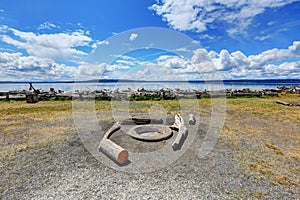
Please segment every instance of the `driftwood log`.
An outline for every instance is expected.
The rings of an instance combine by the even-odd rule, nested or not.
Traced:
[[[116,122],[105,134],[103,138],[100,143],[99,147],[99,151],[103,152],[103,153],[116,162],[120,164],[121,164],[125,163],[128,159],[128,151],[122,147],[118,145],[109,139],[110,136],[115,132],[120,129],[121,125],[120,122]]]
[[[184,121],[180,114],[176,114],[178,115],[175,115],[175,121],[173,127],[177,128],[178,129],[178,133],[177,136],[172,144],[173,151],[181,149],[182,146],[188,134],[188,131],[184,123]]]
[[[127,119],[123,121],[122,122],[123,125],[137,125],[152,124],[163,124],[163,120],[162,119],[158,119],[142,118],[136,118],[134,117],[130,119]]]
[[[111,139],[105,139],[101,141],[100,146],[100,151],[102,152],[115,161],[120,164],[121,164],[125,163],[128,159],[128,151],[110,140]]]
[[[300,106],[300,103],[290,102],[286,102],[279,100],[277,100],[276,103],[279,104],[287,106]]]

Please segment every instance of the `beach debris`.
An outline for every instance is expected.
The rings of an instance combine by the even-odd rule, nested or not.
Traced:
[[[195,125],[196,124],[196,120],[193,114],[190,114],[189,117],[189,124],[191,125]]]
[[[82,100],[94,100],[92,99],[101,100],[115,100],[115,101],[124,99],[137,100],[150,100],[173,99],[196,98],[203,98],[230,97],[253,97],[274,96],[278,96],[279,93],[283,93],[300,94],[300,86],[296,86],[286,87],[284,86],[271,89],[252,89],[248,88],[238,89],[230,89],[211,91],[206,90],[188,89],[177,89],[163,88],[159,90],[155,89],[146,90],[144,88],[136,90],[129,89],[123,90],[108,90],[108,89],[89,91],[80,91],[78,90],[66,92],[60,90],[59,89],[57,93],[54,88],[50,88],[50,91],[46,91],[35,89],[32,85],[32,83],[28,83],[30,84],[29,90],[26,91],[38,93],[38,100],[62,99],[73,100],[77,99]],[[17,91],[9,91],[9,100],[26,100],[25,91],[26,90],[19,90]],[[0,100],[6,100],[6,92],[0,92]]]
[[[178,129],[178,133],[177,136],[172,144],[172,147],[174,151],[181,149],[182,146],[188,134],[188,131],[184,123],[184,121],[180,114],[176,114],[178,115],[175,115],[175,121],[173,126],[171,127]]]
[[[277,100],[276,103],[279,104],[287,106],[300,106],[300,103],[290,102],[286,102],[279,100]]]
[[[99,145],[99,151],[103,152],[106,155],[113,160],[119,164],[123,164],[127,162],[128,158],[129,155],[127,150],[110,140],[109,138],[114,132],[118,131],[121,127],[121,125],[119,121],[118,120],[104,135],[104,136]]]
[[[300,94],[300,86],[293,86],[289,87],[283,86],[277,87],[277,89],[282,93],[299,94]]]

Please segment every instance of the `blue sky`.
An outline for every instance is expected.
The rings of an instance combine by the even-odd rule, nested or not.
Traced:
[[[21,0],[1,0],[0,5],[0,81],[42,81],[104,78],[161,79],[213,79],[217,78],[230,79],[251,79],[300,78],[300,1],[270,0],[261,1],[253,0],[190,0],[182,1],[170,0],[148,1],[138,0],[121,0],[99,1],[94,0],[80,1],[69,0],[59,1]],[[160,32],[158,28],[173,30]],[[153,27],[150,31],[147,27]]]

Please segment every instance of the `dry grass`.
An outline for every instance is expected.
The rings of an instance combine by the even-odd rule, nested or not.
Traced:
[[[9,102],[0,102],[0,128],[1,132],[0,139],[1,142],[0,149],[1,154],[5,154],[40,145],[61,140],[68,138],[68,134],[75,130],[71,123],[61,123],[67,120],[71,120],[72,116],[71,107],[71,102],[66,101],[62,102],[46,101],[42,101],[36,104],[27,104],[26,102],[16,101]]]
[[[274,118],[275,120],[282,121],[291,121],[295,122],[300,123],[300,108],[298,107],[290,107],[282,105],[276,103],[276,100],[279,100],[289,102],[300,102],[300,95],[298,94],[284,94],[286,95],[281,95],[278,97],[255,98],[245,98],[227,99],[227,105],[231,108],[244,112],[248,112],[255,115],[262,115]]]
[[[276,104],[277,99],[290,102],[300,102],[300,95],[283,95],[279,97],[267,98],[243,98],[229,99],[225,102],[221,99],[199,99],[198,103],[200,114],[209,115],[211,111],[211,106],[224,106],[226,103],[229,111],[221,138],[229,143],[235,150],[235,157],[244,168],[251,173],[256,179],[267,178],[273,185],[280,184],[282,185],[289,184],[300,186],[299,180],[300,162],[300,140],[299,129],[295,130],[300,122],[300,109],[297,107],[289,107]],[[29,148],[58,142],[69,138],[75,130],[72,120],[72,101],[42,101],[35,104],[29,104],[20,101],[12,102],[0,102],[0,151],[2,155],[19,151]],[[126,104],[118,102],[96,101],[94,105],[96,113],[103,115],[108,115],[106,119],[113,120],[111,112],[114,106],[124,111],[128,110],[133,113],[146,112],[154,106],[159,105],[167,114],[175,114],[180,113],[182,107],[189,109],[194,108],[194,100],[186,100],[182,102],[174,100],[163,100],[161,101],[131,101]],[[258,197],[265,195],[257,191],[253,196]]]
[[[274,185],[293,185],[299,188],[300,184],[299,170],[300,172],[300,137],[299,133],[300,113],[299,107],[289,107],[277,104],[276,101],[278,99],[289,102],[300,102],[300,95],[284,95],[284,96],[269,98],[246,98],[228,99],[227,104],[228,108],[235,111],[227,118],[221,138],[228,142],[235,150],[235,158],[244,168],[248,172],[258,179],[266,178]]]

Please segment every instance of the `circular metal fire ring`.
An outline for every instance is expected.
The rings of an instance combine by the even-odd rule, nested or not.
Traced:
[[[171,129],[170,128],[166,126],[152,125],[139,125],[131,128],[128,132],[129,135],[134,138],[139,140],[146,141],[159,141],[167,139],[171,137],[173,133]]]

